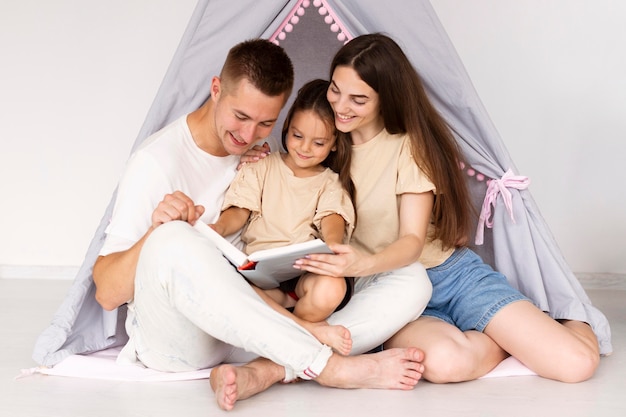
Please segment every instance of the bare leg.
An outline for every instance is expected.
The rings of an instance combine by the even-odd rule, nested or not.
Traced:
[[[318,275],[310,273],[306,273],[298,281],[295,290],[295,292],[299,299],[295,305],[294,314],[303,319],[312,322],[320,322],[326,320],[342,302],[347,290],[346,280],[342,278]]]
[[[590,378],[594,373],[599,363],[600,356],[597,339],[590,326],[583,322],[566,320],[559,323],[527,301],[520,301],[508,305],[497,313],[486,328],[485,333],[495,340],[499,345],[539,375],[548,378],[564,382],[579,382]]]
[[[331,347],[340,354],[345,355],[349,354],[352,347],[352,342],[349,331],[346,327],[339,325],[329,325],[325,321],[315,322],[307,321],[288,311],[275,300],[275,296],[268,295],[265,291],[253,286],[255,290],[265,302],[278,312],[287,317],[293,320],[308,331],[321,342]]]
[[[408,324],[385,343],[385,348],[395,348],[413,346],[417,346],[424,351],[425,357],[423,364],[425,369],[423,375],[425,379],[435,383],[460,382],[476,379],[484,375],[490,371],[509,355],[488,336],[476,331],[469,331],[463,332],[454,326],[432,317],[423,316]]]
[[[299,299],[296,303],[293,314],[300,319],[297,323],[304,327],[323,343],[331,347],[337,352],[344,355],[348,355],[352,347],[352,340],[349,330],[343,326],[339,325],[330,326],[325,320],[332,314],[342,301],[346,293],[346,282],[344,278],[324,276],[309,273],[302,276],[298,281],[295,291]]]
[[[263,358],[259,358],[245,365],[238,367],[231,365],[222,365],[213,369],[210,375],[210,384],[220,408],[224,410],[232,410],[238,400],[243,400],[268,389],[271,385],[284,379],[285,375],[283,367]]]
[[[293,308],[296,304],[296,300],[287,294],[282,291],[278,288],[262,290],[255,286],[253,287],[257,293],[259,293],[266,302],[269,301],[264,297],[267,296],[273,300],[280,306],[287,308]]]

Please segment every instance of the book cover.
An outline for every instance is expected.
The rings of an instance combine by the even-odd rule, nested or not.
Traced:
[[[295,261],[312,253],[333,253],[327,245],[320,239],[316,239],[300,243],[263,250],[247,255],[236,247],[205,223],[198,221],[193,227],[212,241],[223,254],[238,270],[244,276],[250,281],[261,288],[266,289],[278,287],[281,282],[300,276],[303,272],[292,267]]]

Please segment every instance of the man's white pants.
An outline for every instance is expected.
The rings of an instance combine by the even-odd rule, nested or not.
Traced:
[[[269,359],[285,367],[287,381],[297,376],[306,379],[321,373],[332,353],[331,349],[317,341],[308,331],[269,307],[211,243],[187,223],[176,221],[159,226],[144,243],[137,266],[134,301],[130,303],[126,327],[131,339],[123,351],[133,350],[137,358],[150,368],[171,372],[192,370],[211,367],[223,362],[248,360],[258,355]],[[329,324],[343,324],[352,332],[354,354],[365,352],[385,341],[405,324],[417,318],[426,306],[431,293],[431,286],[424,268],[419,263],[388,273],[357,279],[354,296],[345,308],[329,317]],[[252,354],[242,356],[241,349]]]

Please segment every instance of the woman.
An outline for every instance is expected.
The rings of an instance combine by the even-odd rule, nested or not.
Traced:
[[[364,266],[376,265],[379,270],[383,264],[376,249],[368,251],[361,243],[390,208],[379,203],[375,212],[366,214],[362,206],[389,200],[371,192],[385,187],[405,199],[403,192],[411,189],[413,205],[400,207],[400,212],[410,207],[416,219],[424,220],[424,213],[428,212],[428,220],[411,244],[418,245],[419,259],[426,268],[433,285],[433,296],[422,316],[399,331],[385,343],[385,348],[415,346],[425,351],[424,378],[434,382],[452,382],[470,380],[484,375],[510,354],[541,376],[565,382],[584,381],[592,376],[599,363],[599,350],[595,334],[586,323],[568,320],[556,321],[534,306],[531,301],[509,285],[504,276],[494,271],[464,245],[471,218],[469,195],[459,167],[462,157],[448,127],[429,101],[417,73],[399,46],[390,38],[381,34],[368,34],[353,39],[338,51],[331,64],[331,83],[327,96],[334,110],[337,129],[350,137],[353,144],[351,172],[356,187],[358,222],[351,244],[331,247],[337,255],[313,255],[299,262],[299,267],[309,272],[338,276],[359,276]],[[397,176],[385,177],[389,170],[375,167],[399,166]],[[329,318],[330,324],[342,324],[341,311]]]

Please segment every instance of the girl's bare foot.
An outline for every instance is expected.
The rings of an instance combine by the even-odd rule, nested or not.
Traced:
[[[302,325],[321,342],[331,347],[338,353],[342,355],[348,355],[352,348],[352,341],[350,332],[346,327],[339,325],[330,325],[325,322],[314,323],[306,322],[301,322]]]
[[[243,400],[268,389],[271,385],[284,379],[284,368],[264,358],[259,358],[245,365],[239,367],[227,364],[216,367],[211,371],[210,378],[210,385],[215,394],[216,399],[219,407],[224,410],[232,410],[238,400]]]

